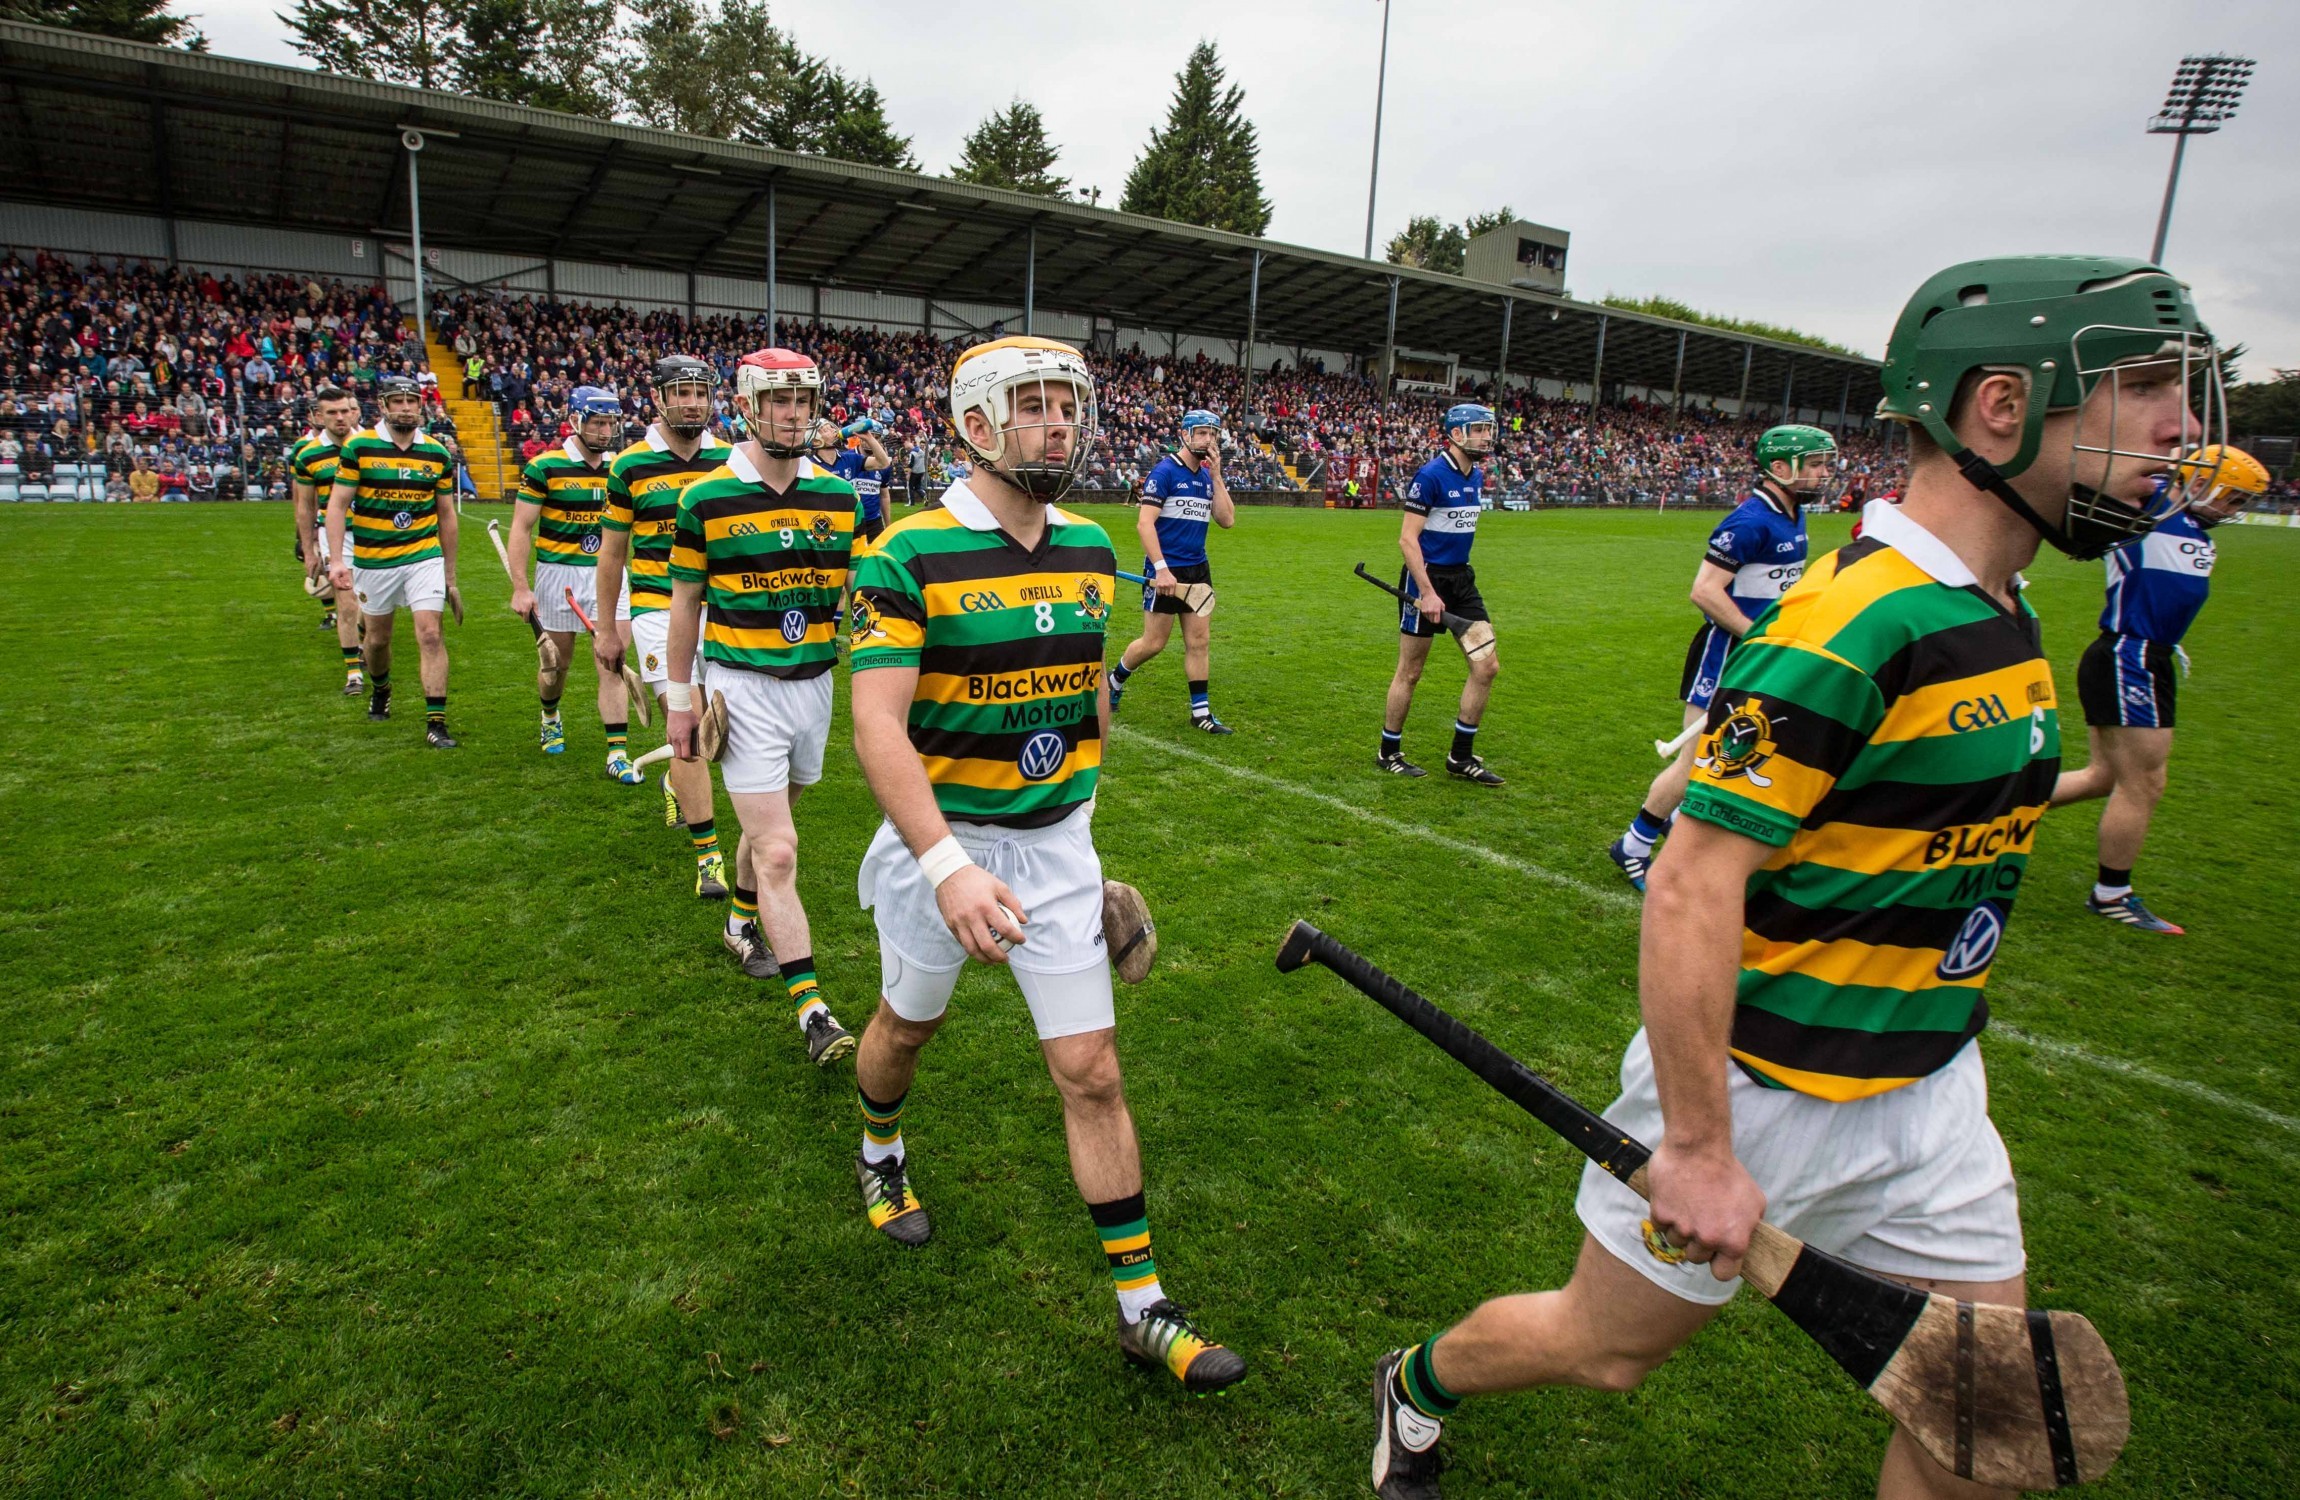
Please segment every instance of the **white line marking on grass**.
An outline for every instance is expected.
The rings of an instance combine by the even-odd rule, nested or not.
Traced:
[[[1379,814],[1338,797],[1183,747],[1123,725],[1113,726],[1113,736],[1202,765],[1247,782],[1308,800],[1397,835],[1417,839],[1617,907],[1633,907],[1639,904],[1629,893],[1595,885],[1477,844]],[[2183,1095],[2250,1118],[2291,1134],[2300,1135],[2300,1119],[2188,1079],[2166,1074],[2139,1063],[1993,1021],[1987,1030],[2038,1052]]]
[[[1639,904],[1634,896],[1625,891],[1597,885],[1434,830],[1382,815],[1327,793],[1231,763],[1204,752],[1188,749],[1123,725],[1113,726],[1113,735],[1206,766],[1238,779],[1314,802],[1394,834],[1415,839],[1462,854],[1618,908],[1634,908]]]
[[[2300,1134],[2300,1119],[2274,1111],[2259,1104],[2221,1091],[2197,1082],[2163,1073],[2138,1063],[1992,1021],[1984,1034],[1999,1034],[2051,1057],[2063,1058],[2205,1102],[2293,1134]]]

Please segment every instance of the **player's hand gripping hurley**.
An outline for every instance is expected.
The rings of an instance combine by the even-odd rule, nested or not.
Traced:
[[[1471,621],[1459,615],[1441,608],[1437,617],[1440,624],[1460,642],[1466,656],[1475,657],[1492,648],[1494,637],[1491,625],[1483,621]],[[1422,601],[1370,574],[1362,562],[1354,567],[1355,575],[1409,607],[1419,609]]]
[[[1201,617],[1209,617],[1213,613],[1216,601],[1216,593],[1212,585],[1199,582],[1177,584],[1174,594],[1191,614]],[[1119,570],[1114,574],[1120,580],[1154,587],[1152,578]]]
[[[540,665],[545,672],[556,670],[559,665],[556,645],[547,637],[533,613],[520,616],[533,630]],[[487,534],[515,591],[521,582],[512,569],[507,550],[500,534],[498,521],[491,518],[487,524]]]
[[[2024,1490],[2054,1489],[2098,1478],[2109,1469],[2130,1434],[2129,1400],[2117,1362],[2094,1327],[2080,1314],[1964,1302],[1917,1290],[1807,1246],[1786,1232],[1760,1220],[1740,1273],[1804,1330],[1945,1469],[1986,1484]],[[1277,967],[1287,973],[1314,961],[1338,974],[1545,1124],[1608,1173],[1645,1197],[1649,1148],[1623,1134],[1475,1031],[1307,922],[1296,921],[1277,953]],[[1669,1252],[1648,1223],[1648,1243],[1659,1256]]]
[[[626,662],[619,664],[619,671],[626,688],[631,713],[642,727],[651,726],[651,711],[646,688],[638,673]],[[566,603],[596,642],[601,639],[597,626],[583,609],[574,590],[568,586],[564,591]]]

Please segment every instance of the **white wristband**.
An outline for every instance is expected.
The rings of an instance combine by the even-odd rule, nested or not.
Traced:
[[[1149,570],[1152,572],[1162,571],[1167,569],[1167,563],[1161,558],[1149,560]]]
[[[937,889],[949,878],[961,869],[971,866],[974,862],[954,836],[946,836],[919,856],[919,861],[932,886]]]
[[[693,712],[693,692],[691,684],[677,681],[666,681],[665,698],[668,708],[673,711],[686,712]]]

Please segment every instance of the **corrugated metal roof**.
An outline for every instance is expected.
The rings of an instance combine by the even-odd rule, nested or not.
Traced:
[[[1369,351],[1382,347],[1390,282],[1398,281],[1396,342],[1490,370],[1499,356],[1504,298],[1513,301],[1508,369],[1587,385],[1603,320],[1605,378],[1669,390],[1682,338],[1687,392],[1731,396],[1774,401],[1793,382],[1792,405],[1835,411],[1851,376],[1849,411],[1869,411],[1880,393],[1875,362],[1263,240],[913,174],[364,80],[0,22],[0,125],[15,137],[15,169],[0,194],[21,201],[349,234],[406,236],[410,229],[403,127],[427,132],[419,168],[425,241],[505,254],[585,259],[753,279],[764,278],[771,197],[779,280],[995,304],[1022,303],[1034,235],[1037,305],[1191,334],[1243,339],[1255,253],[1262,255],[1256,335],[1266,345]]]

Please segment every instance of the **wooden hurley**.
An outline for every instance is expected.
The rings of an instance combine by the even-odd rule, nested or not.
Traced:
[[[529,624],[533,633],[540,666],[544,672],[555,672],[559,665],[557,648],[542,629],[538,621],[531,615],[520,617]],[[506,547],[500,535],[498,522],[490,518],[485,529],[507,575],[516,591],[519,581],[511,566]]]
[[[1961,1477],[2008,1489],[2049,1490],[2097,1479],[2109,1470],[2130,1435],[2129,1404],[2119,1366],[2097,1331],[2081,1314],[1968,1302],[1926,1293],[1811,1247],[1762,1220],[1756,1227],[1740,1274],[1810,1336],[1940,1464]],[[1650,1152],[1472,1029],[1307,922],[1296,921],[1278,952],[1277,966],[1288,973],[1314,960],[1342,977],[1497,1089],[1643,1198]]]
[[[639,674],[626,659],[619,672],[627,692],[628,710],[642,727],[651,727],[651,707],[647,690]],[[563,589],[566,602],[589,634],[596,638],[598,634],[598,627],[583,609],[574,590],[570,586]]]

